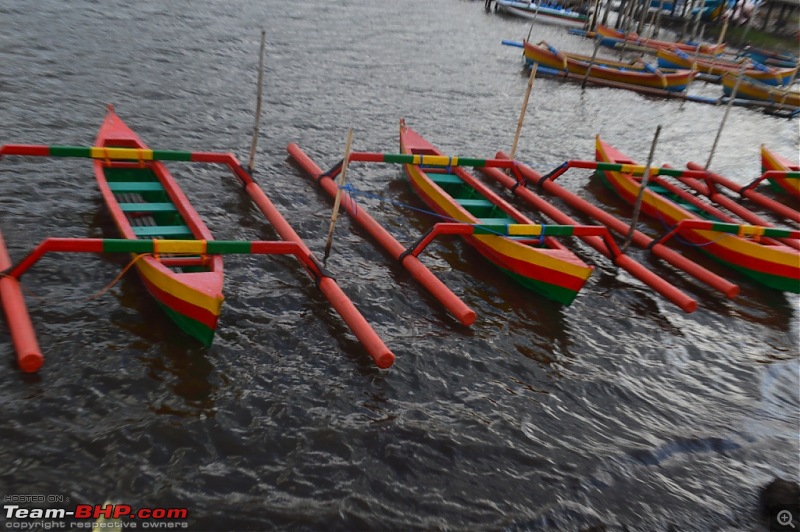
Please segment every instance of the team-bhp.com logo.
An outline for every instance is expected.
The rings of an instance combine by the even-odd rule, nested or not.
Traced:
[[[188,509],[184,508],[142,508],[134,510],[130,505],[120,504],[110,504],[98,505],[78,504],[74,510],[59,508],[24,508],[15,504],[5,504],[3,508],[6,521],[6,528],[28,529],[43,528],[137,528],[137,524],[143,528],[187,528]],[[37,525],[29,521],[40,520],[41,524]],[[71,520],[68,526],[63,520]]]

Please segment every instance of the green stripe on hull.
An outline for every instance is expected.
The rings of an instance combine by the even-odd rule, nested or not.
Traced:
[[[205,325],[184,315],[179,313],[160,302],[158,302],[159,305],[176,324],[182,331],[201,342],[204,346],[209,347],[213,342],[215,331],[209,328]]]
[[[568,306],[573,302],[576,297],[578,292],[567,288],[561,287],[548,283],[531,279],[531,278],[520,275],[509,270],[498,266],[501,271],[526,288],[549,299]]]
[[[716,256],[705,251],[704,253],[718,262],[735,270],[741,273],[747,277],[765,286],[770,288],[793,293],[800,293],[800,280],[760,272],[734,264],[728,261],[723,260]]]

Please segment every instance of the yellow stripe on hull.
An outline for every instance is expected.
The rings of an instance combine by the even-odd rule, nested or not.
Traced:
[[[708,241],[737,253],[773,263],[795,268],[799,266],[797,254],[787,253],[786,247],[772,248],[738,236],[713,231],[701,230],[690,230],[695,234]],[[692,220],[697,218],[670,201],[662,198],[657,194],[646,189],[642,201],[652,209],[660,213],[664,220]],[[641,187],[638,183],[617,172],[607,172],[613,175],[616,182],[625,192],[633,197],[637,196]]]
[[[109,147],[90,147],[90,157],[96,159],[121,159],[140,160],[153,161],[153,150],[149,149],[138,149]]]
[[[199,286],[191,286],[191,280],[194,276],[199,280],[200,276],[219,275],[211,272],[181,273],[177,278],[171,271],[157,263],[154,259],[147,257],[137,261],[136,265],[141,274],[152,284],[161,290],[172,295],[177,298],[207,311],[215,315],[219,315],[224,298],[219,292],[207,290]]]
[[[543,248],[535,249],[503,236],[487,235],[471,235],[474,239],[491,248],[501,255],[540,267],[555,270],[585,280],[591,275],[592,269],[582,264],[576,264],[552,256],[553,250]],[[450,196],[442,193],[438,186],[433,183],[414,165],[406,165],[415,185],[427,196],[433,199],[439,207],[450,219],[471,224],[477,223],[477,219],[456,205],[452,203]],[[522,224],[525,229],[530,233],[530,226]]]

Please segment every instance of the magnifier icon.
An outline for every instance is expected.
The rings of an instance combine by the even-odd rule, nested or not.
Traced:
[[[789,526],[793,529],[797,528],[793,523],[792,516],[791,512],[787,510],[781,510],[777,515],[777,519],[778,523],[782,526]]]

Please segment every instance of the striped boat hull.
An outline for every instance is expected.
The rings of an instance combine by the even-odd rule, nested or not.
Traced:
[[[680,231],[680,237],[715,259],[759,282],[771,288],[800,294],[800,251],[781,244],[764,245],[756,241],[734,235],[718,233],[714,231],[689,229]],[[642,198],[641,211],[671,227],[683,220],[696,220],[701,218],[665,197],[647,189]],[[608,186],[627,202],[635,203],[641,187],[640,183],[630,175],[618,172],[605,171],[600,174]],[[596,161],[626,164],[635,164],[634,162],[598,137],[596,141]]]
[[[587,265],[552,237],[544,237],[541,247],[536,247],[512,238],[494,235],[466,235],[465,240],[502,271],[527,288],[562,304],[570,305],[586,282],[593,268]],[[451,169],[452,174],[426,170],[417,165],[406,164],[404,167],[413,189],[429,207],[448,221],[455,221],[472,224],[489,223],[487,218],[480,218],[465,205],[469,200],[462,198],[456,199],[433,180],[445,175],[462,183],[456,186],[472,191],[474,200],[480,202],[485,201],[493,220],[501,219],[501,223],[534,223],[517,212],[501,198],[482,185],[472,176],[459,167]],[[400,138],[401,154],[443,155],[410,128],[402,127]]]
[[[137,162],[96,159],[93,163],[98,186],[114,222],[121,236],[127,239],[176,237],[182,239],[213,240],[213,237],[180,188],[162,163],[155,161],[141,161]],[[162,258],[144,254],[135,261],[135,267],[145,287],[179,328],[205,345],[212,343],[222,306],[223,265],[221,255],[197,257],[197,265],[174,269],[162,263]],[[139,138],[110,108],[96,139],[96,146],[148,149]],[[163,220],[170,220],[168,226]]]
[[[618,63],[605,62],[601,59],[596,58],[594,64],[585,58],[577,55],[551,51],[548,47],[524,42],[524,55],[527,62],[532,63],[537,63],[552,69],[583,76],[588,72],[590,78],[600,79],[642,87],[646,87],[675,92],[683,92],[696,73],[689,70],[682,70],[666,73],[646,71],[643,67],[635,65],[628,65],[623,70]]]

